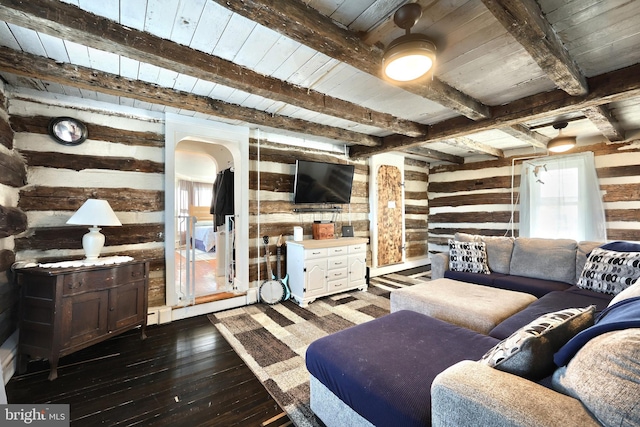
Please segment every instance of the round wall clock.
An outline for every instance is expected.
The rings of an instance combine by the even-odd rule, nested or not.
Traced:
[[[87,138],[88,134],[86,125],[78,120],[70,117],[59,117],[51,120],[49,124],[49,133],[53,138],[57,142],[64,145],[78,145],[84,142]]]

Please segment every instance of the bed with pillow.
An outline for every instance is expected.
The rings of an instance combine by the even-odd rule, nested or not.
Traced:
[[[216,233],[212,214],[210,214],[210,206],[192,206],[189,207],[189,215],[196,218],[194,230],[193,240],[195,248],[205,252],[215,252],[216,246]]]

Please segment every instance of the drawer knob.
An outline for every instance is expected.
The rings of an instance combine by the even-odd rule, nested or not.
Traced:
[[[135,271],[131,272],[131,277],[134,278],[141,277],[143,276],[143,272],[141,271]]]

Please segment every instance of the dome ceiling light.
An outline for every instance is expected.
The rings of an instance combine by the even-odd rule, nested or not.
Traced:
[[[576,144],[576,136],[567,136],[562,134],[562,130],[569,124],[566,122],[553,123],[553,128],[559,130],[558,136],[550,140],[547,145],[547,150],[555,153],[559,153],[567,151],[574,147]]]
[[[416,3],[410,3],[402,6],[394,13],[394,23],[406,31],[405,35],[395,39],[388,45],[383,56],[382,63],[383,77],[398,82],[406,82],[418,79],[426,74],[434,65],[436,58],[436,45],[423,34],[411,34],[410,29],[415,25],[422,15],[422,7]]]

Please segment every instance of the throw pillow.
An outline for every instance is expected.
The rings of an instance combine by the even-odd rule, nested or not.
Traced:
[[[592,414],[605,426],[625,426],[640,425],[640,370],[640,328],[630,328],[606,333],[589,340],[573,358],[566,367],[559,368],[553,375],[553,388],[560,392],[579,399]]]
[[[640,297],[640,279],[637,279],[633,284],[618,294],[612,299],[608,305],[610,307],[615,304],[622,301],[627,299],[636,297]]]
[[[449,268],[453,271],[490,274],[490,270],[487,264],[487,259],[485,243],[481,242],[460,242],[449,239]]]
[[[551,374],[555,368],[553,357],[554,353],[575,335],[593,324],[594,319],[595,305],[583,308],[572,308],[542,315],[507,338],[496,345],[481,358],[480,362],[500,370],[534,380],[539,380]]]
[[[599,248],[595,248],[591,253],[584,267],[577,284],[578,287],[598,292],[616,295],[631,285],[634,281],[640,277],[640,252],[618,252]]]

